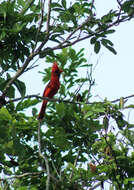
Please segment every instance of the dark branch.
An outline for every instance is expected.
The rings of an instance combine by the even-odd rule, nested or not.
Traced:
[[[42,150],[41,145],[41,124],[39,121],[38,130],[38,141],[39,151],[39,155],[45,162],[47,175],[46,186],[46,190],[49,190],[50,178],[50,172],[49,165],[47,157],[43,154],[42,155],[42,151],[41,148]]]
[[[8,101],[3,105],[7,104],[10,104],[12,102],[23,101],[25,99],[31,98],[35,98],[44,100],[44,99],[49,101],[52,102],[59,102],[60,103],[61,102],[65,103],[76,104],[80,105],[85,102],[72,101],[68,100],[70,99],[66,100],[58,98],[51,99],[51,98],[39,96],[39,94],[36,95],[28,95],[22,98],[23,97],[16,98]],[[123,100],[127,100],[134,97],[134,95],[129,95],[131,96],[122,97]],[[116,99],[108,102],[115,103],[120,101],[120,98]],[[92,104],[96,102],[89,102],[91,103],[87,102],[86,104]]]

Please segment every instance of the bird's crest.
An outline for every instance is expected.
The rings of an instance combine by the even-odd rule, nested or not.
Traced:
[[[58,64],[55,62],[54,61],[52,68],[52,72],[59,71],[60,71],[60,73],[64,71],[60,69],[59,70]]]

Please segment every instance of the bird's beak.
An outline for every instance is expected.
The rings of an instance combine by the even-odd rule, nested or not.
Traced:
[[[62,71],[64,70],[60,69],[60,73],[64,72]]]

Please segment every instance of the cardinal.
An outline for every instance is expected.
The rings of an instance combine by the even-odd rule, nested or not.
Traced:
[[[59,82],[60,74],[64,71],[62,70],[58,67],[58,66],[56,62],[54,62],[52,67],[51,76],[50,82],[49,82],[44,91],[43,96],[44,97],[53,98],[53,96],[57,93],[60,86],[60,80]],[[46,107],[48,100],[43,100],[43,102],[41,108],[41,109],[38,116],[38,120],[42,120],[45,114]]]

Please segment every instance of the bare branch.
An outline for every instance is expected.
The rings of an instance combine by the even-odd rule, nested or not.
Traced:
[[[87,21],[85,21],[80,25],[70,34],[68,36],[60,45],[60,49],[62,46],[62,45],[69,41],[75,33],[79,30],[90,21],[91,17],[90,16],[85,20]],[[78,37],[76,41],[79,41],[79,39]],[[92,35],[95,33],[92,31],[93,34]],[[70,41],[70,43],[71,43],[71,42]],[[72,43],[72,45],[73,45],[73,44]]]
[[[13,175],[9,177],[2,178],[0,179],[1,181],[10,180],[17,178],[20,178],[28,176],[37,176],[44,173],[45,172],[46,174],[46,170],[41,170],[43,171],[35,172],[29,172],[18,175]],[[51,179],[57,183],[58,183],[58,181],[54,176],[50,175]]]
[[[51,7],[50,9],[51,1],[52,0],[48,0],[48,9],[47,20],[46,31],[47,35],[49,33],[50,19]]]
[[[26,71],[23,72],[26,72],[35,68],[39,66],[38,65],[34,65],[32,64],[31,66],[24,70]]]
[[[38,125],[39,123],[38,128],[38,141],[39,151],[39,155],[45,162],[47,174],[46,186],[46,190],[49,190],[50,178],[50,173],[48,160],[46,156],[42,154],[41,147],[41,133],[40,135],[41,129],[41,123],[40,121],[39,121]]]
[[[123,100],[126,100],[134,97],[134,93],[133,95],[125,96],[127,97],[122,97]],[[115,103],[120,101],[120,98],[114,100],[112,100],[111,103]]]
[[[22,98],[22,97],[17,98],[7,101],[6,104],[10,104],[12,102],[16,102],[21,100],[22,102],[24,99],[33,98],[40,99],[44,100],[44,99],[49,101],[52,102],[60,102],[58,103],[62,102],[65,103],[76,104],[81,105],[82,103],[83,102],[72,101],[71,102],[69,98],[69,100],[65,100],[56,98],[53,99],[46,97],[39,96],[39,94],[35,95],[28,95]],[[124,99],[122,100],[126,100],[134,97],[134,95],[129,95],[131,96],[121,97]],[[118,99],[110,101],[108,102],[115,103],[120,101],[120,98],[118,98]],[[90,102],[86,103],[87,104],[91,104],[96,102],[88,103]]]
[[[117,4],[118,3],[120,7],[123,5],[121,4],[123,0],[117,0]]]
[[[94,6],[95,0],[92,0],[91,6],[91,10],[92,10]]]
[[[79,156],[80,152],[80,149],[79,149],[74,163],[74,167],[76,167]],[[70,182],[72,178],[73,176],[73,172],[74,174],[73,169],[70,175]]]
[[[91,90],[92,85],[93,87],[94,81],[92,78],[92,67],[90,67],[90,74],[88,70],[87,69],[87,74],[89,85],[87,97],[86,103],[88,103],[88,100],[90,96]]]
[[[116,155],[113,149],[111,144],[108,142],[107,137],[103,135],[104,138],[106,143],[110,149],[111,153],[111,157],[113,158],[116,165],[116,168],[118,169],[114,170],[115,176],[117,175],[117,170],[120,170],[119,166],[118,168],[118,163]],[[117,178],[116,180],[119,190],[121,190],[121,185],[119,181],[118,180]]]
[[[40,2],[41,6],[41,13],[39,26],[37,31],[35,40],[35,44],[32,51],[33,53],[37,45],[39,32],[40,32],[42,27],[44,15],[44,12],[45,0],[41,0],[41,4]]]
[[[98,187],[101,186],[101,182],[98,183],[89,189],[90,190],[94,190]]]
[[[40,99],[45,100],[43,99],[47,100],[51,102],[57,102],[61,103],[59,102],[69,103],[81,105],[82,103],[83,102],[70,101],[70,100],[56,99],[57,98],[52,99],[47,97],[43,97],[38,95],[28,95],[22,98],[23,97],[21,97],[11,100],[7,101],[6,104],[8,104],[12,102],[16,102],[21,100],[22,102],[24,99],[33,98]],[[90,102],[89,104],[91,104]]]
[[[44,171],[39,171],[41,172],[31,172],[33,173],[30,172],[24,173],[20,175],[15,175],[8,177],[2,178],[0,179],[1,181],[10,180],[16,178],[20,178],[28,176],[36,176],[42,174],[40,173],[44,173]]]
[[[59,179],[61,180],[61,176],[59,175],[57,170],[54,164],[53,159],[52,161],[52,165]]]
[[[80,38],[79,36],[79,38],[73,37],[76,38],[74,41],[70,41],[74,34],[79,30],[86,24],[90,21],[90,16],[88,19],[79,26],[70,34],[68,36],[64,41],[57,45],[53,47],[48,47],[41,51],[41,53],[47,53],[47,51],[53,50],[51,51],[61,49],[74,45],[79,42],[87,39],[90,38],[95,35],[100,34],[98,33],[102,32],[102,29],[99,29],[97,32],[91,31],[91,33],[86,35],[86,36]],[[106,29],[110,29],[111,27],[115,26],[120,23],[129,20],[129,18],[123,18],[119,19],[119,17],[116,21],[109,25],[108,25]],[[40,49],[44,46],[42,42],[41,47],[38,48],[38,50],[42,50]]]

